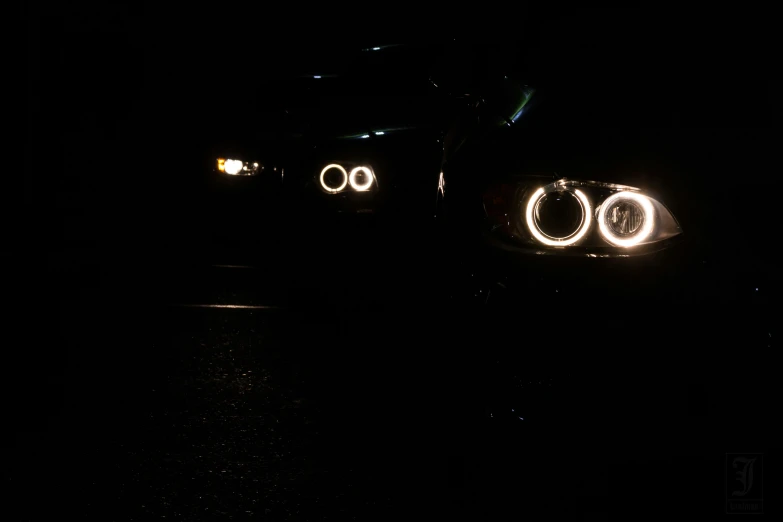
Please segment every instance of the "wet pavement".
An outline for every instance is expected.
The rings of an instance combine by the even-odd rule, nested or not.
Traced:
[[[637,347],[648,355],[617,357],[618,347],[603,352],[573,342],[579,335],[547,339],[562,349],[562,364],[542,370],[518,355],[502,358],[509,335],[496,327],[499,318],[449,304],[451,296],[423,293],[426,278],[391,278],[373,285],[317,284],[320,279],[302,276],[291,286],[292,267],[238,264],[228,259],[208,264],[123,268],[89,266],[63,279],[59,301],[38,305],[39,315],[21,329],[47,343],[18,354],[4,385],[15,428],[7,446],[11,457],[7,483],[21,519],[41,519],[51,510],[99,520],[201,519],[214,514],[230,519],[332,520],[391,519],[415,515],[472,519],[510,513],[599,517],[633,508],[663,513],[673,506],[688,513],[723,512],[723,454],[752,440],[768,449],[775,434],[765,412],[780,386],[756,366],[756,379],[738,379],[745,390],[736,396],[718,364],[688,357],[671,366],[647,349],[672,354],[650,340]],[[712,349],[684,337],[697,351]],[[633,366],[633,371],[615,371],[617,364]],[[732,412],[741,410],[745,423],[738,423]]]

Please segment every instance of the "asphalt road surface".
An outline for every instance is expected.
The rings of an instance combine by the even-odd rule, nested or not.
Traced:
[[[495,358],[493,318],[449,306],[449,296],[426,291],[431,274],[356,285],[303,276],[292,286],[290,274],[298,267],[235,264],[231,261],[150,267],[128,262],[114,269],[106,257],[87,262],[60,264],[56,300],[28,300],[26,318],[7,326],[21,342],[6,366],[7,485],[17,519],[32,520],[58,513],[99,520],[202,519],[214,514],[229,519],[313,520],[394,519],[411,515],[473,519],[512,512],[601,518],[617,512],[723,513],[724,459],[727,448],[747,446],[760,432],[774,440],[763,392],[775,396],[777,383],[761,379],[737,397],[719,378],[694,379],[681,368],[660,376],[654,389],[627,388],[636,376],[597,368],[577,374],[566,363],[558,371],[525,373]]]

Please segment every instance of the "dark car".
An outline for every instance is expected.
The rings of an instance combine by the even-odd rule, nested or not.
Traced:
[[[210,219],[227,234],[240,240],[254,236],[247,231],[265,229],[263,221],[275,221],[274,227],[305,231],[310,241],[337,233],[339,227],[349,227],[371,222],[391,225],[391,232],[420,225],[425,216],[433,218],[434,191],[440,171],[444,136],[460,96],[438,88],[435,79],[449,57],[449,47],[441,45],[369,45],[358,43],[349,44],[327,44],[315,49],[308,47],[289,53],[289,60],[275,68],[271,65],[262,79],[254,83],[255,109],[212,132],[204,157],[205,186],[215,207]],[[342,224],[330,230],[338,219]]]
[[[769,403],[769,355],[779,322],[773,315],[780,288],[766,244],[775,227],[773,196],[751,180],[772,165],[771,99],[764,94],[719,116],[709,111],[721,104],[721,95],[708,87],[721,85],[712,69],[690,72],[682,58],[658,47],[643,23],[623,34],[639,60],[633,63],[610,58],[616,42],[577,24],[558,29],[584,34],[585,48],[540,45],[536,68],[523,60],[532,54],[523,45],[487,46],[479,53],[483,74],[449,136],[438,193],[438,218],[448,247],[438,268],[457,304],[442,329],[455,322],[462,325],[453,345],[481,346],[481,363],[473,367],[466,409],[482,419],[472,436],[485,434],[487,443],[509,442],[492,456],[507,460],[518,443],[541,446],[541,469],[565,464],[575,443],[586,451],[636,452],[664,460],[686,445],[706,454],[723,452],[724,438],[710,435],[715,417],[729,418],[743,402],[755,428],[727,427],[726,437],[736,442],[757,433]],[[762,69],[754,62],[741,65],[750,85]],[[661,476],[653,472],[633,479],[651,485]],[[504,488],[505,474],[492,487]],[[684,40],[678,52],[691,52]],[[630,495],[633,487],[617,487]]]
[[[622,33],[630,50],[613,59],[617,41],[600,35],[600,28],[573,24],[555,28],[585,42],[584,49],[551,40],[531,50],[526,41],[479,47],[475,69],[481,72],[449,133],[437,193],[437,217],[445,247],[437,270],[452,304],[438,324],[444,341],[471,369],[454,380],[466,418],[460,447],[481,447],[464,455],[464,468],[493,470],[483,481],[470,482],[500,504],[521,488],[551,500],[563,483],[560,470],[577,466],[598,479],[583,494],[633,503],[665,481],[663,469],[618,467],[591,462],[589,455],[614,461],[665,461],[680,453],[714,456],[742,444],[765,446],[758,434],[770,427],[767,412],[774,408],[770,349],[775,346],[779,321],[775,316],[781,284],[768,246],[776,221],[772,193],[750,181],[773,165],[772,95],[765,91],[763,60],[731,63],[755,95],[725,106],[718,67],[701,57],[701,69],[689,70],[687,37],[673,33],[683,43],[660,49],[648,24],[638,20]],[[514,480],[520,469],[540,470],[539,481]],[[739,415],[749,421],[719,423]],[[726,113],[711,112],[723,104]]]

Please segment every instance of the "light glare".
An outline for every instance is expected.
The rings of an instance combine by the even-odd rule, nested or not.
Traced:
[[[242,161],[238,160],[227,159],[224,163],[224,169],[225,173],[232,175],[236,175],[242,170],[244,165]]]

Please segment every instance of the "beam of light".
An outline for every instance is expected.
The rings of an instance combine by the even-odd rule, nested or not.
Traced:
[[[368,167],[360,166],[353,169],[350,174],[349,178],[352,188],[357,191],[364,191],[368,190],[371,186],[373,182],[373,173]],[[356,181],[357,176],[360,172],[364,173],[366,180],[365,184],[361,185]]]
[[[369,134],[365,134],[360,137],[362,138],[369,138],[370,136]]]
[[[385,134],[384,131],[379,131],[375,132],[375,135],[380,136],[380,135],[384,135]]]
[[[579,230],[573,235],[563,238],[549,238],[542,234],[535,222],[533,218],[533,214],[535,207],[541,198],[545,193],[544,188],[540,188],[532,194],[527,206],[525,218],[529,229],[532,235],[540,242],[549,246],[569,246],[579,241],[587,232],[590,226],[592,213],[589,201],[585,195],[579,190],[574,191],[578,198],[582,206],[583,218],[583,222]]]
[[[330,193],[334,193],[342,191],[346,187],[348,183],[348,175],[345,169],[341,165],[337,164],[330,164],[323,168],[320,174],[320,182],[323,188]],[[326,185],[324,177],[326,172],[333,168],[338,169],[343,175],[343,181],[341,185],[336,188],[332,188]]]
[[[379,47],[373,47],[372,50],[376,51],[382,49]]]
[[[440,192],[441,196],[445,196],[445,182],[443,172],[441,171],[439,176],[438,185],[438,191]]]
[[[599,222],[599,229],[603,237],[610,243],[616,246],[623,247],[631,247],[637,245],[652,233],[654,222],[654,211],[653,206],[649,198],[637,193],[624,191],[613,194],[603,202],[599,210],[598,220]],[[624,199],[632,201],[640,205],[644,214],[644,222],[641,228],[637,233],[630,237],[624,238],[616,236],[609,228],[606,222],[606,211],[619,201]]]
[[[312,77],[315,79],[319,79],[323,78],[319,75],[316,75]]]
[[[218,304],[172,304],[168,306],[191,308],[200,308],[223,309],[236,309],[253,310],[274,309],[278,309],[281,307],[268,305],[240,305]]]

